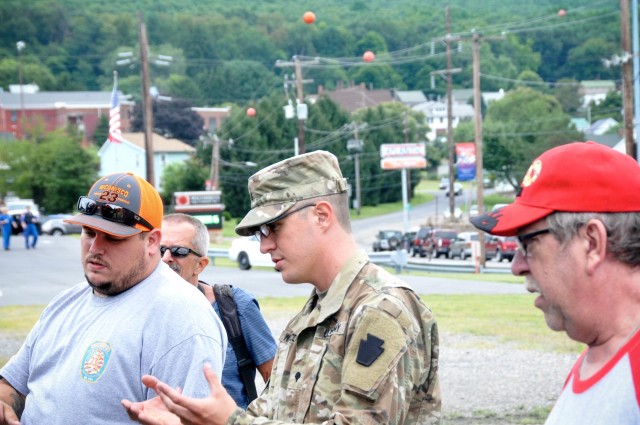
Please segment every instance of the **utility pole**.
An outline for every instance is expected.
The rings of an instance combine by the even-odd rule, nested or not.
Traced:
[[[640,60],[638,57],[638,53],[640,49],[640,42],[638,38],[638,0],[632,0],[632,40],[634,56],[633,57],[633,76],[634,96],[633,94],[634,102],[634,115],[636,150],[636,156],[640,155],[640,150],[638,147],[638,138],[640,138],[640,81],[638,81],[640,74]],[[636,159],[640,162],[640,158]]]
[[[354,131],[354,138],[347,141],[347,149],[349,153],[353,154],[355,167],[356,195],[356,212],[359,216],[361,212],[361,189],[360,166],[360,157],[363,147],[363,141],[359,138],[358,131],[365,128],[367,124],[365,123],[358,125],[355,121],[345,127]]]
[[[212,149],[211,172],[210,180],[211,182],[211,187],[207,190],[217,190],[219,187],[219,180],[220,158],[219,149],[220,141],[216,133],[214,133],[211,139],[212,143]]]
[[[301,66],[299,58],[296,55],[294,58],[296,82],[296,93],[300,103],[295,106],[297,106],[301,103],[304,103],[303,90],[302,73]],[[298,116],[298,146],[300,155],[305,153],[304,132],[304,120]]]
[[[630,59],[633,55],[631,52],[631,46],[629,22],[630,21],[629,10],[629,0],[620,0],[621,28],[621,44],[623,57],[627,59],[622,61],[623,92],[624,130],[626,153],[636,159],[636,147],[634,142],[633,123],[634,114],[633,109],[633,89],[632,80],[633,75],[632,62]]]
[[[479,214],[484,213],[483,186],[483,153],[482,126],[480,79],[480,55],[479,50],[480,42],[479,35],[476,31],[473,35],[473,88],[474,110],[474,128],[475,138],[476,160],[477,205]],[[486,263],[485,245],[483,242],[485,236],[484,232],[480,232],[480,263],[483,268]]]
[[[154,155],[152,135],[153,135],[153,122],[152,101],[150,93],[150,75],[148,57],[148,52],[146,26],[143,22],[140,12],[138,12],[139,30],[139,36],[142,88],[142,95],[144,111],[143,116],[145,140],[146,162],[146,180],[153,186],[155,186],[154,169]]]
[[[446,50],[447,72],[447,129],[449,172],[449,200],[450,216],[453,220],[455,216],[455,204],[454,179],[455,175],[454,170],[454,147],[453,128],[452,121],[453,117],[452,108],[452,75],[451,71],[452,67],[451,48],[450,11],[448,5],[445,9],[446,19]]]
[[[473,89],[474,111],[474,124],[476,159],[476,169],[477,199],[478,211],[481,215],[484,211],[483,186],[484,179],[483,174],[483,150],[482,127],[481,95],[480,82],[480,48],[481,36],[475,31],[473,37]],[[480,264],[484,267],[486,263],[485,244],[480,242]],[[483,39],[504,39],[504,35],[499,37],[486,37]],[[482,241],[485,237],[484,232],[480,232],[481,236],[479,239]]]
[[[298,120],[297,126],[298,128],[298,135],[295,148],[296,154],[300,154],[305,153],[304,140],[304,121],[307,117],[307,106],[304,104],[303,85],[305,83],[313,82],[313,80],[303,80],[302,75],[302,64],[298,56],[293,56],[293,62],[287,62],[279,60],[276,61],[276,67],[285,67],[294,66],[296,91],[296,101],[295,114]],[[289,106],[285,106],[285,114],[286,118],[293,118],[293,109],[291,112],[287,112],[287,108],[292,108]],[[290,84],[285,75],[285,81],[284,85],[286,93],[288,98],[288,84]],[[319,63],[315,60],[309,63]]]

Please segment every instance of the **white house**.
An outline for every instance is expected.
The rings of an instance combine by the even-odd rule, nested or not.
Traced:
[[[580,84],[578,91],[582,99],[582,106],[587,107],[592,102],[598,104],[605,99],[608,93],[616,90],[615,82],[611,80],[583,80]]]
[[[605,134],[611,130],[619,125],[619,124],[615,119],[611,118],[606,118],[595,121],[588,129],[584,130],[586,134],[590,134],[601,135]]]
[[[427,134],[428,139],[432,141],[442,136],[446,135],[448,128],[448,124],[447,103],[440,101],[427,101],[411,107],[414,111],[422,112],[425,116],[425,120],[431,129]],[[452,103],[452,128],[456,128],[461,121],[469,120],[473,120],[474,116],[474,108],[470,105],[458,103]]]
[[[122,133],[124,141],[120,143],[105,142],[98,152],[100,160],[100,176],[121,172],[132,172],[141,177],[146,178],[146,152],[144,138],[144,133]],[[154,133],[152,138],[154,155],[154,186],[158,191],[162,191],[162,177],[165,167],[170,164],[184,162],[195,154],[195,148],[177,139],[169,139]]]

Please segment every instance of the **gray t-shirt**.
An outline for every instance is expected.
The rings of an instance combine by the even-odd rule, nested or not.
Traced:
[[[208,397],[210,390],[203,373],[203,364],[210,363],[217,374],[221,376],[227,344],[226,333],[217,315],[199,291],[160,261],[159,265],[149,277],[125,292],[113,297],[96,297],[86,282],[75,286],[57,296],[46,308],[19,351],[0,371],[0,375],[21,393],[27,395],[25,409],[21,419],[23,425],[48,423],[64,425],[85,424],[127,424],[131,422],[121,404],[122,399],[141,401],[152,398],[156,395],[141,383],[142,374],[151,374],[173,387],[180,386],[186,395],[199,398]]]

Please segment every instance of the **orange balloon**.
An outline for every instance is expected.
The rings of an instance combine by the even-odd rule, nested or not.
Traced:
[[[256,111],[253,107],[249,107],[246,112],[247,116],[252,117],[254,117],[256,115]]]
[[[366,51],[363,55],[363,60],[366,62],[370,62],[374,60],[375,59],[375,55],[374,53],[370,51]]]
[[[303,14],[303,21],[307,24],[311,24],[316,21],[316,17],[314,13],[310,11],[308,11]]]

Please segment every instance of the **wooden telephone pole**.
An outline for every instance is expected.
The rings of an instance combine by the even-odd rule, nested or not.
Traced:
[[[154,169],[154,153],[152,136],[153,134],[153,122],[152,101],[150,93],[150,76],[148,56],[148,51],[146,27],[142,20],[142,16],[138,12],[139,30],[139,36],[142,88],[142,95],[144,111],[143,116],[145,140],[146,166],[146,180],[153,186],[155,186]]]

